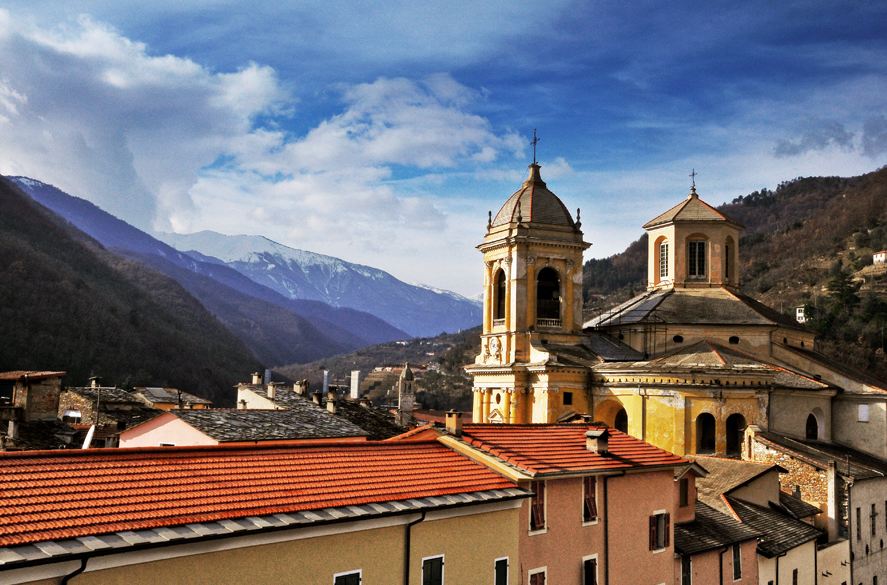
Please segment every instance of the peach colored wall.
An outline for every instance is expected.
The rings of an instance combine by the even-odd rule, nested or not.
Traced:
[[[520,510],[520,560],[523,579],[521,583],[528,583],[527,572],[531,569],[547,566],[548,570],[546,583],[557,584],[581,583],[582,558],[598,553],[599,582],[603,583],[604,568],[603,521],[583,526],[582,509],[582,489],[583,483],[581,478],[546,481],[546,521],[547,531],[543,534],[529,535],[529,514],[530,500],[526,500]],[[598,477],[597,495],[599,516],[603,514],[603,478]]]
[[[691,585],[704,585],[720,583],[719,561],[723,560],[723,583],[734,585],[758,585],[758,571],[756,547],[757,543],[754,539],[741,544],[741,579],[733,581],[733,574],[732,547],[728,547],[726,551],[721,555],[722,548],[709,551],[692,556],[691,575]],[[676,557],[674,567],[674,585],[681,585],[681,558]]]
[[[654,585],[674,582],[674,563],[673,528],[675,516],[675,499],[673,490],[677,488],[672,469],[614,477],[609,480],[609,512],[612,522],[609,531],[610,585]],[[657,510],[665,510],[671,514],[671,534],[668,547],[660,551],[649,551],[649,517]]]
[[[120,447],[136,447],[159,446],[163,443],[178,446],[207,445],[216,445],[218,442],[184,422],[174,415],[166,413],[158,416],[140,425],[130,428],[120,434]]]

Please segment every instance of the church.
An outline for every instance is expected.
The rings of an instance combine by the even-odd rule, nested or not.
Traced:
[[[542,178],[540,164],[532,163],[526,180],[495,215],[490,213],[483,241],[477,246],[483,256],[483,321],[480,353],[466,369],[473,380],[473,421],[485,423],[549,423],[583,418],[600,421],[677,454],[741,455],[748,427],[804,439],[837,443],[887,459],[887,383],[848,369],[817,352],[814,332],[741,292],[740,246],[743,227],[704,201],[693,187],[684,199],[643,226],[648,236],[647,290],[632,299],[587,321],[583,319],[582,286],[583,252],[591,245],[584,240],[578,209],[575,218]]]

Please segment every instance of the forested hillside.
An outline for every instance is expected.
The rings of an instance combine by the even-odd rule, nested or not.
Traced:
[[[884,361],[884,329],[887,324],[887,305],[883,291],[876,277],[870,277],[866,283],[854,282],[859,270],[872,263],[872,252],[887,248],[887,167],[853,178],[825,177],[800,178],[782,183],[774,190],[766,189],[739,197],[718,208],[746,227],[740,245],[743,291],[784,313],[793,314],[795,307],[806,304],[815,317],[809,325],[820,333],[822,350],[858,367],[872,370],[884,378],[887,371]],[[642,237],[621,253],[605,259],[586,261],[584,278],[587,311],[592,312],[625,299],[645,287],[646,238]]]
[[[83,385],[90,374],[101,375],[106,383],[122,385],[173,385],[225,404],[232,402],[231,386],[259,366],[249,350],[176,282],[135,262],[114,255],[31,200],[4,178],[0,178],[0,320],[4,337],[0,349],[0,370],[28,369],[68,371],[67,383]]]

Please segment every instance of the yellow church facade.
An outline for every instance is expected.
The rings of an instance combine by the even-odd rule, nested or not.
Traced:
[[[478,246],[484,261],[484,314],[480,353],[466,369],[473,379],[473,421],[497,423],[550,423],[583,417],[601,421],[677,454],[706,453],[739,456],[743,447],[743,432],[749,425],[797,436],[831,440],[833,403],[837,397],[845,401],[845,388],[858,394],[887,392],[880,383],[864,388],[814,354],[815,335],[801,325],[740,292],[740,241],[742,226],[703,201],[693,187],[685,199],[644,225],[648,238],[647,290],[629,301],[587,321],[582,320],[582,254],[589,244],[584,241],[578,211],[575,220],[542,179],[539,165],[533,164],[527,179],[489,221],[483,242]],[[871,427],[847,431],[867,433]],[[813,357],[821,367],[811,368]]]

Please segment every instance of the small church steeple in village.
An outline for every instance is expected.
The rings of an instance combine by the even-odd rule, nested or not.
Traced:
[[[413,417],[413,411],[415,407],[414,375],[407,362],[405,363],[397,384],[398,394],[398,422],[405,427],[412,423]]]

